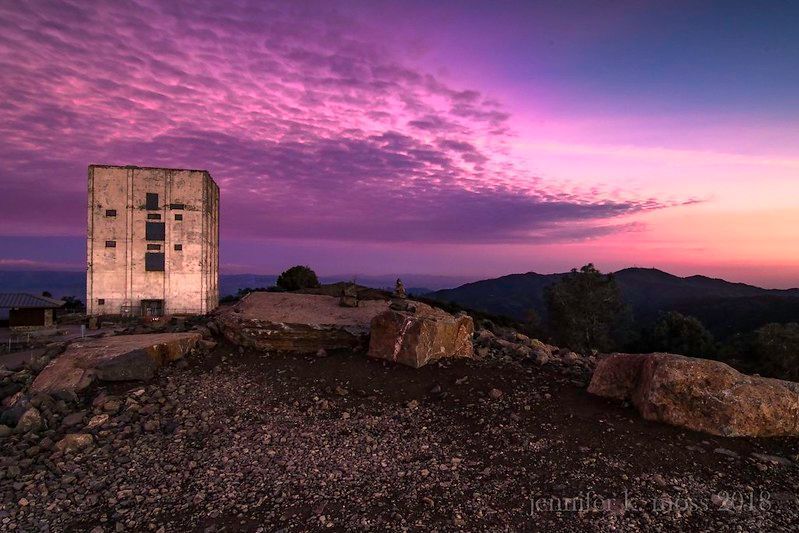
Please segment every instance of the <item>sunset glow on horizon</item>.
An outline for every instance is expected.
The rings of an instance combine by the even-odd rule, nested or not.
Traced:
[[[86,168],[91,163],[209,169],[222,192],[221,265],[222,273],[275,273],[295,263],[310,264],[321,274],[419,273],[481,278],[516,272],[557,272],[591,262],[608,271],[631,266],[655,267],[680,275],[702,274],[774,288],[799,287],[799,8],[782,2],[646,2],[445,3],[433,8],[421,2],[136,2],[9,2],[0,6],[0,269],[80,269],[85,266]]]

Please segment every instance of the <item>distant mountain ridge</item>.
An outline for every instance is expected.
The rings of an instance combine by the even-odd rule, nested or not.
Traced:
[[[637,324],[646,324],[656,319],[661,312],[673,310],[697,317],[720,339],[736,332],[750,331],[766,323],[799,321],[799,289],[766,289],[699,275],[680,277],[656,269],[628,268],[616,272],[615,276],[626,301],[631,307]],[[561,278],[562,274],[541,274],[530,272],[463,284],[455,288],[430,291],[459,278],[440,276],[408,275],[361,276],[357,275],[323,276],[319,279],[324,283],[353,280],[362,285],[374,288],[392,288],[397,277],[401,277],[410,292],[441,301],[453,302],[463,307],[524,320],[531,309],[545,319],[546,310],[544,289]],[[38,294],[46,290],[55,297],[74,296],[81,300],[85,299],[85,272],[76,271],[0,271],[0,292],[23,292]],[[237,274],[221,274],[220,279],[220,296],[235,294],[240,289],[272,286],[276,281],[277,275]]]
[[[82,271],[36,271],[0,270],[0,292],[19,292],[37,294],[47,291],[57,298],[73,296],[83,301],[86,293],[86,274]],[[393,288],[398,277],[403,280],[408,291],[413,294],[419,294],[465,282],[464,277],[408,274],[368,275],[346,274],[348,275],[320,276],[321,283],[332,283],[340,281],[354,281],[361,285],[373,288]],[[269,287],[276,283],[277,275],[245,274],[220,274],[220,297],[237,293],[239,289],[250,288]]]
[[[673,310],[698,317],[716,336],[723,337],[741,331],[749,331],[769,322],[799,321],[799,289],[766,289],[699,275],[682,278],[656,269],[628,268],[613,273],[623,296],[632,309],[634,317],[639,324],[647,324],[656,319],[661,312]],[[525,321],[531,309],[542,318],[546,318],[545,288],[561,279],[564,274],[540,274],[529,272],[524,274],[514,274],[466,284],[456,288],[436,291],[425,296],[436,300],[455,303],[463,307]]]

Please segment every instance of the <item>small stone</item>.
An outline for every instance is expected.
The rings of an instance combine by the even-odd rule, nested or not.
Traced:
[[[328,357],[328,353],[324,348],[320,348],[316,353],[316,357],[321,358],[323,358]]]
[[[792,461],[786,458],[774,455],[755,453],[750,454],[756,459],[762,462],[766,463],[770,463],[784,466],[788,466],[792,464]]]
[[[77,411],[79,412],[72,413],[63,418],[61,426],[64,428],[68,428],[80,424],[83,420],[85,416],[85,411]]]
[[[217,346],[217,342],[213,340],[210,340],[204,339],[199,342],[200,347],[205,351],[210,352]]]
[[[107,414],[102,414],[94,416],[90,419],[86,426],[86,429],[89,430],[101,427],[103,425],[109,420],[110,416]]]
[[[120,410],[122,404],[120,400],[116,399],[111,399],[103,404],[103,410],[108,413],[115,414]]]
[[[75,452],[90,447],[93,443],[93,438],[90,434],[78,433],[74,433],[72,434],[68,434],[62,439],[55,444],[55,448],[59,451],[66,452]]]
[[[734,458],[738,458],[739,456],[736,452],[723,448],[716,448],[713,452],[719,454]]]
[[[651,479],[657,486],[663,487],[667,486],[667,483],[663,476],[659,474],[656,474],[651,477]]]
[[[729,499],[721,496],[717,494],[713,494],[711,497],[711,501],[713,505],[719,508],[724,508],[728,507],[729,503]]]
[[[534,350],[535,356],[535,363],[538,365],[544,365],[550,361],[550,355],[542,350]]]
[[[503,396],[503,392],[499,389],[495,388],[492,388],[489,393],[489,396],[493,399],[499,399]]]
[[[26,433],[30,431],[37,431],[43,427],[43,419],[38,409],[31,407],[23,413],[17,424],[16,429],[18,433]]]

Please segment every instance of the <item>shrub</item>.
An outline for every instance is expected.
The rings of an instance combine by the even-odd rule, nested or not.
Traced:
[[[315,288],[321,286],[315,273],[310,267],[297,265],[292,267],[280,274],[276,283],[277,287],[289,291],[294,291],[309,288]]]
[[[712,356],[715,352],[715,342],[712,335],[699,320],[691,316],[687,316],[677,312],[668,312],[663,315],[654,326],[649,334],[649,350],[656,352],[665,352],[706,358]]]
[[[760,328],[755,332],[754,345],[754,352],[759,361],[764,373],[772,376],[795,381],[799,381],[799,324],[795,323],[781,324],[772,323]]]

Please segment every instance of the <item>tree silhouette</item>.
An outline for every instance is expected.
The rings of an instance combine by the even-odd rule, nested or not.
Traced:
[[[602,351],[610,350],[614,345],[614,335],[621,331],[626,311],[619,289],[613,276],[603,274],[595,268],[593,264],[589,264],[579,269],[573,269],[570,273],[563,276],[560,281],[548,287],[545,294],[548,310],[550,330],[557,343],[576,351],[587,352],[596,349]]]
[[[292,267],[281,273],[275,284],[280,288],[287,291],[292,291],[307,288],[313,288],[321,286],[315,273],[310,267],[298,265]]]
[[[707,358],[715,353],[715,342],[713,336],[697,318],[672,311],[662,315],[649,332],[647,346],[650,351],[665,352]]]

